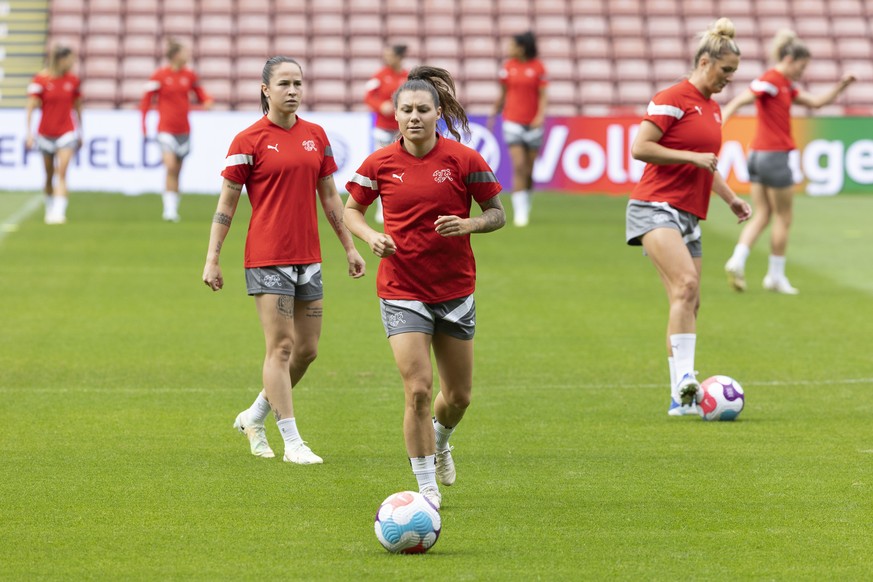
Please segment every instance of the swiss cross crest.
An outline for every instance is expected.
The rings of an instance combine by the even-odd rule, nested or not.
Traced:
[[[304,149],[309,152],[316,151],[317,147],[314,141],[312,140],[304,140],[301,145]]]
[[[442,169],[434,172],[433,175],[436,183],[441,183],[447,180],[449,181],[453,181],[451,174],[451,169]]]

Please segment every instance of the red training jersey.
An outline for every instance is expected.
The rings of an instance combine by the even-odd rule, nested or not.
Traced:
[[[296,123],[287,130],[275,124],[265,116],[235,137],[228,151],[222,177],[245,186],[253,210],[246,240],[244,264],[245,268],[320,263],[321,258],[316,207],[316,188],[318,180],[334,173],[337,169],[328,139],[322,127],[297,117]]]
[[[380,110],[381,105],[386,101],[391,101],[394,93],[407,79],[409,73],[405,70],[398,71],[386,66],[377,72],[366,84],[365,102],[376,115],[375,127],[391,131],[398,131],[398,124],[393,115],[383,115]]]
[[[188,115],[190,108],[190,95],[193,91],[198,103],[205,103],[211,101],[211,97],[207,93],[199,84],[198,76],[190,69],[186,67],[176,70],[169,66],[157,70],[145,85],[145,90],[140,106],[143,117],[143,129],[145,129],[145,117],[155,97],[157,98],[157,107],[159,114],[159,122],[157,131],[177,135],[190,134]]]
[[[764,73],[750,84],[750,89],[756,95],[757,125],[750,149],[760,151],[789,151],[796,148],[791,132],[790,110],[793,102],[799,91],[791,80],[775,69],[770,69]]]
[[[61,136],[76,129],[72,117],[72,111],[77,100],[81,98],[79,77],[69,72],[60,77],[53,77],[45,73],[35,75],[28,87],[28,95],[40,99],[42,114],[37,132],[41,135],[52,138]]]
[[[529,125],[535,117],[538,110],[540,89],[549,84],[545,68],[542,62],[536,58],[524,61],[512,58],[505,62],[500,72],[500,82],[506,89],[503,113],[503,119],[523,125]]]
[[[666,148],[698,152],[718,153],[721,147],[722,135],[720,106],[713,100],[705,98],[696,87],[687,80],[683,81],[656,94],[648,105],[644,121],[650,121],[660,128],[663,133],[659,143]],[[713,182],[713,173],[688,163],[678,164],[646,164],[642,177],[631,193],[631,199],[654,202],[666,202],[674,207],[688,212],[702,219],[706,219]]]
[[[476,267],[469,236],[443,237],[436,232],[434,223],[440,215],[454,215],[468,219],[473,199],[481,203],[499,194],[501,187],[493,172],[478,152],[453,140],[439,137],[435,147],[421,159],[403,149],[402,139],[371,154],[362,164],[346,187],[352,197],[361,205],[369,205],[381,196],[384,216],[384,232],[391,236],[397,247],[395,254],[380,260],[377,277],[377,293],[380,298],[416,300],[426,303],[438,303],[472,294],[475,289]]]

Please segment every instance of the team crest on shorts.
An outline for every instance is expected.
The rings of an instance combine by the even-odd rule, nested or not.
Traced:
[[[280,287],[282,284],[281,279],[278,275],[274,274],[266,274],[263,278],[263,284],[268,287]]]
[[[387,317],[388,327],[395,328],[402,324],[406,324],[405,318],[403,312],[391,314]]]
[[[437,183],[441,183],[447,180],[449,181],[453,181],[451,174],[451,169],[441,169],[443,170],[438,170],[433,173],[433,177]]]

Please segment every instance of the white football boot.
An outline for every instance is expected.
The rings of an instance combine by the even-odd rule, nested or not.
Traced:
[[[233,427],[246,436],[250,442],[251,452],[254,456],[265,458],[274,458],[275,455],[268,443],[265,432],[265,428],[263,424],[248,423],[244,419],[246,411],[242,411],[235,419]]]

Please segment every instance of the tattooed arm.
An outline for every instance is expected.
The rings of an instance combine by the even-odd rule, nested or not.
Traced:
[[[220,290],[223,286],[223,277],[219,262],[221,249],[228,232],[241,195],[242,185],[228,180],[224,179],[216,211],[212,223],[206,261],[202,279],[204,283],[214,291]]]
[[[473,233],[485,233],[497,230],[505,225],[505,213],[498,194],[493,197],[480,203],[479,204],[483,214],[465,219],[455,216],[439,216],[435,222],[436,230],[440,235],[448,237],[453,236],[461,236]]]
[[[343,203],[336,188],[333,175],[329,175],[320,179],[317,185],[317,190],[325,216],[341,243],[346,252],[348,263],[348,272],[351,277],[356,278],[362,277],[365,273],[365,263],[355,246],[352,235],[343,222]]]

